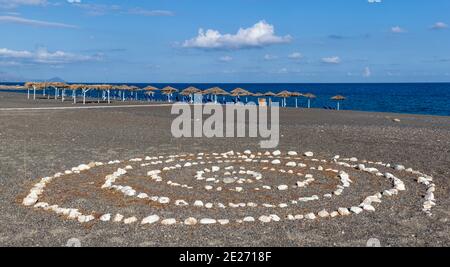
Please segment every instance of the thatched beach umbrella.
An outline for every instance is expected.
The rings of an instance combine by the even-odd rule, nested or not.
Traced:
[[[72,96],[74,105],[75,104],[77,103],[76,100],[76,94],[77,90],[84,90],[82,89],[86,87],[86,85],[82,84],[71,84],[69,87],[70,90],[72,90]]]
[[[292,96],[292,93],[288,91],[284,90],[286,91],[283,91],[277,94],[277,97],[280,97],[284,99],[283,103],[282,101],[282,106],[285,107],[286,107],[287,103],[286,104],[286,99]]]
[[[298,92],[291,92],[291,97],[295,97],[295,105],[297,109],[298,107],[298,97],[302,96],[302,94]]]
[[[30,99],[30,89],[33,88],[35,92],[35,83],[33,82],[26,82],[24,85],[25,88],[26,86],[27,90],[27,98]]]
[[[155,92],[159,90],[160,89],[153,86],[148,86],[143,89],[144,90],[146,95],[153,97],[155,93]]]
[[[225,96],[230,95],[230,93],[224,90],[219,87],[214,87],[207,90],[203,91],[203,94],[208,94],[213,95],[215,99],[215,103],[217,103],[217,96],[219,96],[219,95],[224,97]]]
[[[68,84],[61,82],[53,82],[46,84],[45,82],[44,84],[44,88],[48,86],[47,85],[50,87],[52,87],[56,90],[54,91],[57,92],[59,88],[60,90],[61,88],[61,94],[62,102],[64,102],[65,98],[65,90],[70,87]],[[57,99],[57,97],[54,98]]]
[[[190,98],[190,102],[192,103],[194,98],[193,95],[196,94],[202,93],[203,92],[199,89],[195,87],[191,86],[183,90],[180,94],[184,96],[189,96]]]
[[[272,97],[276,97],[276,94],[270,91],[265,93],[264,92],[264,96],[268,97],[268,102],[270,107],[272,104]]]
[[[306,97],[308,100],[308,108],[311,108],[311,99],[313,99],[317,98],[314,94],[310,93],[306,93],[308,94],[304,94],[303,97]]]
[[[340,110],[340,101],[342,101],[346,100],[346,97],[345,97],[341,95],[338,95],[333,97],[330,99],[337,102],[337,110]]]
[[[164,88],[160,91],[165,95],[167,95],[169,103],[170,101],[171,103],[171,98],[172,94],[178,92],[179,90],[170,86],[168,86]]]
[[[253,95],[252,94],[252,93],[244,89],[240,88],[237,88],[232,91],[231,90],[231,95],[235,97],[239,97],[244,96],[246,97],[246,103],[247,101],[247,96]]]

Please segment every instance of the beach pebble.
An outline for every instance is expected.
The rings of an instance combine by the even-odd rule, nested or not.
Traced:
[[[272,155],[275,156],[280,156],[281,155],[281,151],[277,150],[273,152]]]
[[[350,208],[350,212],[351,211],[356,214],[360,214],[363,210],[363,209],[359,207],[354,206]]]
[[[368,204],[363,204],[362,207],[365,211],[368,211],[375,212],[375,209],[372,205]]]
[[[223,179],[223,182],[226,184],[230,184],[235,182],[235,179],[230,177],[227,177]]]
[[[259,221],[264,222],[262,223],[267,223],[271,222],[271,218],[270,216],[266,216],[264,215],[259,217]]]
[[[247,218],[246,216],[243,220],[243,222],[254,222],[255,220],[253,217],[249,216]]]
[[[224,225],[229,224],[230,221],[227,219],[220,219],[218,220],[217,220],[219,224]]]
[[[217,223],[217,220],[208,218],[205,218],[200,220],[200,224],[204,224],[205,225],[209,224],[213,224]]]
[[[170,199],[167,197],[160,197],[158,200],[159,203],[162,204],[166,204],[170,202]]]
[[[333,218],[338,216],[340,214],[338,213],[340,212],[334,211],[330,213],[330,217]]]
[[[100,219],[101,221],[106,222],[110,221],[111,219],[111,214],[105,214],[101,216]]]
[[[177,223],[176,219],[172,218],[168,218],[170,219],[165,219],[161,221],[161,224],[166,225],[172,225]]]
[[[141,223],[143,225],[148,224],[152,224],[160,220],[160,217],[157,215],[153,215],[149,216],[143,219]]]
[[[194,202],[194,206],[197,207],[203,207],[204,205],[202,201],[198,200]]]
[[[312,152],[306,152],[305,151],[304,156],[309,157],[313,157],[314,155],[314,153]]]
[[[186,225],[196,225],[198,221],[196,221],[198,220],[192,217],[190,217],[188,218],[184,221],[185,226]]]
[[[124,220],[124,224],[131,224],[137,222],[137,218],[135,217],[132,217],[128,218]]]
[[[309,220],[313,220],[316,219],[316,215],[313,213],[309,213],[305,215],[304,218]]]
[[[329,213],[325,210],[323,210],[319,212],[318,215],[319,217],[324,218],[329,217]]]
[[[400,171],[404,171],[406,169],[405,166],[401,165],[395,165],[394,168],[395,170]]]
[[[338,211],[341,216],[347,216],[351,214],[349,210],[346,208],[338,208]]]
[[[114,218],[114,222],[121,222],[123,220],[124,216],[120,214],[116,214],[116,216]]]
[[[283,191],[287,190],[290,188],[286,185],[279,185],[278,188],[278,190]]]
[[[298,165],[294,162],[289,162],[285,165],[288,167],[295,167]]]
[[[280,165],[281,163],[281,161],[277,159],[275,161],[274,159],[271,163],[271,164],[276,165]]]
[[[299,154],[297,152],[293,151],[289,151],[288,154],[290,156],[296,156]]]

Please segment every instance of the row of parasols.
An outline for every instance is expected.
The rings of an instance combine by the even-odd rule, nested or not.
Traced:
[[[178,94],[183,97],[187,98],[189,102],[194,102],[194,95],[208,95],[212,97],[212,101],[218,103],[218,97],[222,97],[222,101],[226,96],[233,97],[236,101],[240,101],[243,97],[247,103],[248,97],[256,97],[265,102],[267,96],[269,105],[271,105],[273,97],[282,98],[281,107],[287,107],[287,98],[295,98],[295,107],[298,107],[298,98],[303,97],[308,99],[307,107],[311,109],[311,100],[316,98],[315,94],[309,93],[304,94],[297,92],[291,92],[286,90],[279,93],[270,92],[262,93],[254,93],[238,87],[230,92],[228,92],[218,87],[214,87],[206,90],[201,90],[192,86],[181,91],[171,86],[167,86],[161,89],[152,86],[148,86],[144,88],[140,88],[136,86],[122,85],[98,84],[68,84],[60,82],[28,82],[20,89],[27,89],[27,95],[30,100],[30,91],[33,91],[33,99],[36,99],[36,91],[43,91],[43,95],[46,97],[46,89],[48,93],[53,89],[55,99],[61,98],[63,102],[67,96],[66,92],[71,90],[73,102],[77,104],[77,96],[80,91],[83,99],[83,104],[86,104],[86,95],[90,92],[95,91],[99,102],[101,98],[111,104],[112,94],[114,99],[120,99],[121,101],[132,100],[138,100],[138,91],[148,96],[154,96],[156,92],[159,92],[167,97],[167,102],[172,102],[174,94]],[[340,110],[340,102],[346,99],[344,96],[338,95],[331,98],[331,100],[337,101],[337,110]],[[47,94],[48,98],[50,98],[50,94]]]

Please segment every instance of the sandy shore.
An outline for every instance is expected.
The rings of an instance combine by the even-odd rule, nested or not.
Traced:
[[[433,176],[436,189],[437,206],[433,210],[433,216],[428,217],[421,210],[425,189],[406,173],[399,174],[408,190],[392,198],[383,199],[376,211],[332,219],[286,221],[264,225],[260,223],[200,226],[148,226],[101,223],[83,224],[61,218],[52,213],[25,207],[20,203],[33,184],[43,177],[89,162],[132,159],[138,157],[198,153],[206,153],[247,150],[260,151],[257,139],[242,138],[188,139],[174,139],[169,132],[173,117],[169,107],[112,108],[111,109],[61,110],[0,110],[0,246],[64,246],[69,238],[78,238],[84,246],[365,246],[368,239],[377,237],[383,246],[450,246],[449,218],[450,214],[450,117],[440,117],[341,111],[283,109],[280,115],[280,150],[284,152],[294,150],[300,152],[313,151],[318,159],[331,159],[334,155],[402,164]],[[50,186],[44,195],[45,200],[84,208],[134,214],[148,215],[157,210],[166,217],[185,218],[190,215],[227,216],[248,215],[241,212],[215,209],[199,211],[192,208],[163,208],[125,200],[118,193],[96,191],[90,187],[100,186],[105,174],[115,171],[113,167],[106,167],[87,175],[59,180]],[[347,193],[329,202],[307,203],[300,210],[318,212],[323,208],[345,206],[382,189],[388,184],[376,181],[370,177],[361,176]],[[70,101],[63,103],[53,100],[26,101],[25,95],[0,92],[0,108],[20,108],[73,106]],[[142,190],[151,190],[188,199],[197,197],[157,183],[151,184],[135,177],[124,177],[124,182]],[[171,178],[193,183],[194,170],[174,172]],[[241,194],[228,196],[239,201],[259,199],[255,192],[246,191]],[[309,196],[318,190],[326,190],[326,184],[319,183],[304,193]],[[281,193],[274,191],[268,198],[279,198]],[[401,122],[394,122],[392,118],[398,118]],[[198,196],[207,197],[203,191]],[[269,179],[276,180],[277,174]],[[284,213],[291,212],[289,207]]]

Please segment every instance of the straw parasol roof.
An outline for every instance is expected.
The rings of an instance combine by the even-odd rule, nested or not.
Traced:
[[[261,93],[260,93],[253,93],[252,96],[256,97],[260,97],[265,95]]]
[[[299,97],[303,95],[304,94],[302,94],[298,92],[291,92],[291,96],[294,97]]]
[[[170,95],[171,94],[179,91],[179,90],[170,86],[168,86],[164,88],[161,91],[162,93],[166,95]]]
[[[89,89],[104,90],[109,90],[113,88],[113,86],[112,85],[104,84],[95,84],[91,85],[87,85],[87,86]]]
[[[276,96],[276,94],[270,91],[265,93],[264,92],[264,96],[270,96],[268,97]]]
[[[285,98],[293,96],[292,95],[292,93],[288,91],[284,90],[286,91],[283,91],[277,94],[276,96]]]
[[[317,96],[311,93],[306,93],[308,94],[303,94],[303,97],[310,98],[310,99],[317,98]]]
[[[346,97],[345,97],[341,95],[339,95],[332,97],[331,100],[340,101],[346,100]]]
[[[188,95],[200,93],[202,92],[201,90],[195,87],[191,86],[185,89],[181,92],[182,95],[186,95],[186,96]]]
[[[160,90],[159,89],[153,86],[148,86],[143,89],[143,90],[148,91],[152,91],[150,92],[156,91]]]
[[[73,90],[84,89],[88,87],[88,85],[84,84],[71,84],[70,86],[69,84],[69,89]]]
[[[231,95],[234,96],[250,96],[252,93],[244,89],[241,88],[237,88],[232,91],[231,90]]]
[[[0,85],[0,89],[5,90],[14,90],[25,89],[28,87],[17,85]]]
[[[202,92],[204,94],[221,95],[230,95],[230,93],[218,87],[215,87],[211,88]]]

